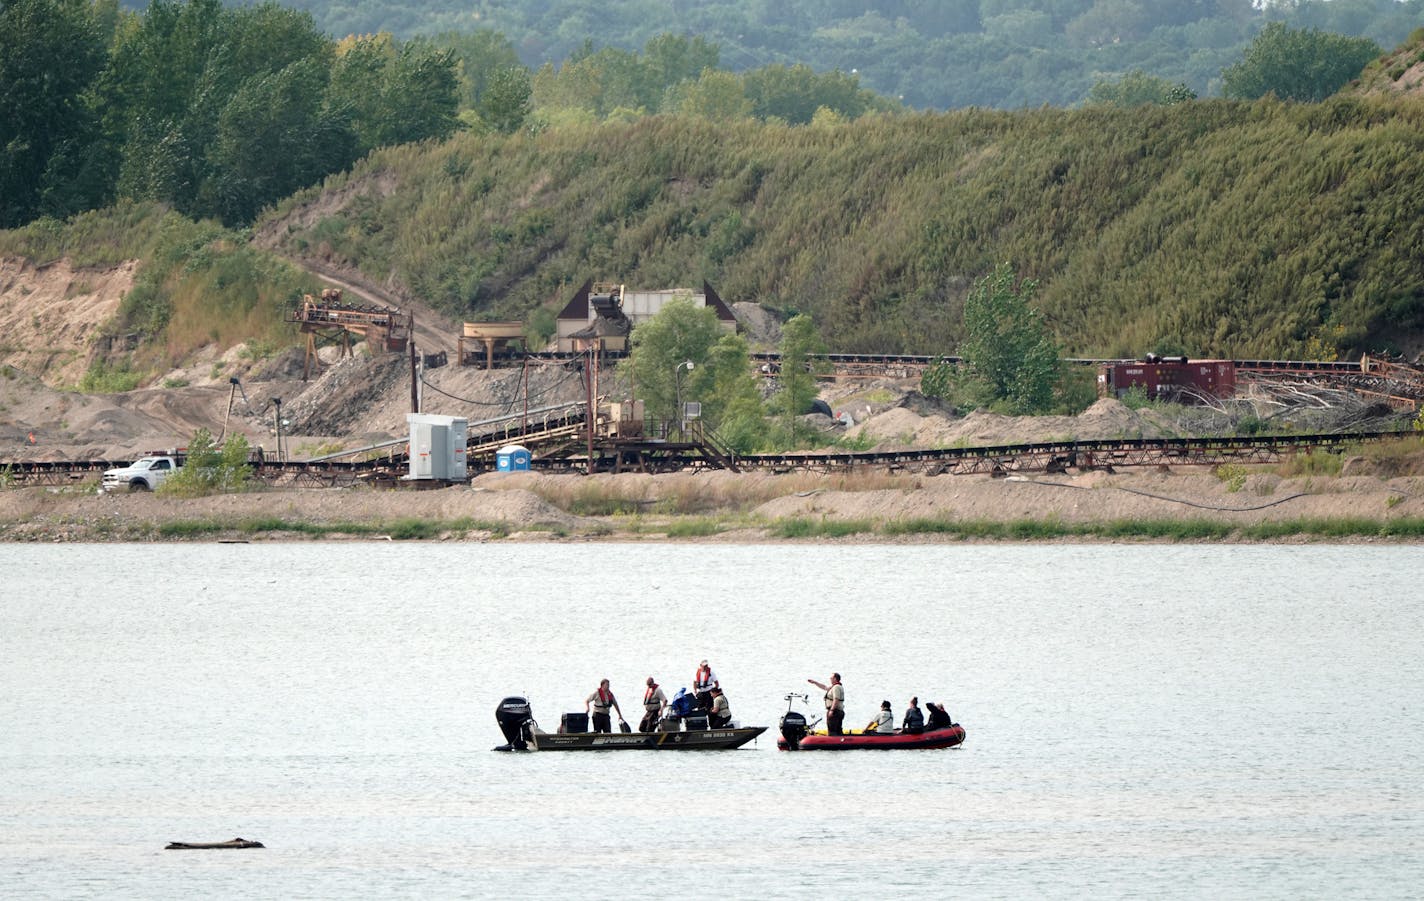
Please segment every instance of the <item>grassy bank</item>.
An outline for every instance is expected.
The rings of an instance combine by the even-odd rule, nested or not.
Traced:
[[[148,542],[152,541],[293,540],[357,539],[403,541],[464,540],[503,540],[514,534],[541,534],[551,539],[791,541],[819,542],[841,540],[933,543],[1074,541],[1095,542],[1200,542],[1249,543],[1375,540],[1401,542],[1424,541],[1424,517],[1381,519],[1367,517],[1303,518],[1241,525],[1210,519],[1120,519],[1098,522],[1067,522],[1052,518],[1003,521],[920,518],[888,521],[796,517],[768,520],[731,513],[724,516],[655,517],[607,517],[576,529],[479,520],[468,517],[449,519],[402,518],[367,521],[317,521],[269,517],[242,518],[220,517],[117,523],[74,517],[39,517],[26,522],[0,522],[0,541]]]
[[[432,540],[450,536],[461,537],[476,533],[498,538],[506,537],[510,532],[507,524],[495,522],[480,522],[467,517],[450,520],[437,520],[405,518],[389,521],[359,522],[314,522],[266,517],[236,521],[225,519],[186,519],[158,524],[151,530],[156,538],[177,540],[217,538],[227,535],[276,537],[285,536],[322,539],[334,536],[397,540]]]

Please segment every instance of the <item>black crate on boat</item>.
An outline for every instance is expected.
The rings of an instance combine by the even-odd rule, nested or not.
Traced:
[[[681,730],[681,718],[676,716],[665,716],[658,722],[657,731],[662,732],[677,732]]]
[[[561,723],[561,731],[565,733],[585,733],[589,731],[588,722],[589,718],[587,713],[563,713]]]
[[[708,717],[703,714],[694,714],[683,718],[687,731],[704,731],[708,729]]]

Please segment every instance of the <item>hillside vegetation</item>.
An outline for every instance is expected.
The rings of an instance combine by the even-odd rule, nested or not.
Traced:
[[[99,327],[96,336],[107,351],[91,354],[92,367],[75,388],[93,392],[127,391],[180,362],[204,345],[225,349],[247,341],[251,353],[264,353],[294,342],[293,328],[283,320],[285,311],[302,292],[314,290],[317,280],[250,244],[245,233],[226,230],[210,222],[197,223],[156,204],[123,203],[105,210],[82,214],[63,224],[46,218],[22,229],[0,232],[0,255],[23,258],[42,264],[65,258],[77,269],[106,269],[130,260],[142,260],[132,288],[124,295],[113,318]]]
[[[1352,356],[1365,351],[1420,351],[1424,296],[1419,84],[1424,78],[1424,32],[1370,66],[1347,92],[1321,103],[1162,98],[1132,107],[1128,94],[1165,87],[1149,78],[1122,84],[1119,97],[1078,110],[888,114],[860,107],[853,118],[808,102],[796,117],[666,115],[550,122],[536,117],[505,134],[482,130],[377,150],[344,173],[286,199],[248,231],[195,221],[158,202],[131,202],[0,234],[0,254],[45,264],[63,257],[78,268],[144,260],[113,321],[96,330],[87,390],[125,388],[162,372],[198,349],[253,341],[258,354],[295,340],[281,312],[314,282],[278,257],[303,258],[357,274],[460,319],[538,317],[544,324],[586,278],[615,278],[635,287],[694,286],[707,279],[728,299],[810,314],[831,349],[956,354],[964,343],[963,299],[972,281],[1003,266],[1040,284],[1035,301],[1063,351],[1073,355],[1120,356],[1152,351],[1207,356]],[[606,107],[635,86],[652,96],[663,62],[697,42],[655,41],[629,72],[646,75],[598,95]],[[812,78],[756,95],[784,100],[839,91],[851,107],[863,99],[850,81]],[[599,53],[561,72],[557,82],[568,88],[583,65],[616,61]],[[1275,31],[1286,43],[1333,38]],[[258,197],[233,194],[228,199],[256,211]],[[1277,65],[1263,38],[1257,64]],[[223,14],[196,0],[188,13]],[[259,14],[284,22],[282,11],[263,6]],[[63,299],[83,296],[81,275]]]
[[[989,0],[788,0],[776,3],[716,0],[662,3],[615,0],[595,4],[582,0],[381,0],[290,0],[312,14],[320,27],[335,35],[389,31],[399,36],[491,29],[509,39],[524,64],[534,68],[576,57],[589,44],[634,51],[658,34],[699,35],[720,48],[720,64],[734,71],[804,63],[819,72],[857,73],[865,87],[918,108],[1067,106],[1082,101],[1096,82],[1137,70],[1186,86],[1201,96],[1219,95],[1219,72],[1238,60],[1257,32],[1270,21],[1368,39],[1389,48],[1424,23],[1422,0]]]
[[[961,301],[970,281],[1004,261],[1040,283],[1039,305],[1066,352],[1118,356],[1153,350],[1194,355],[1312,357],[1419,348],[1424,312],[1424,108],[1409,98],[1349,96],[1320,103],[1202,101],[1168,106],[882,116],[802,127],[664,118],[500,136],[473,136],[377,151],[354,169],[292,198],[258,224],[264,246],[351,267],[464,319],[523,316],[541,305],[556,307],[586,278],[615,278],[640,288],[712,283],[725,298],[811,313],[832,349],[952,354],[962,338]]]
[[[1368,66],[1351,87],[1351,92],[1365,95],[1383,93],[1419,95],[1424,88],[1424,28],[1420,28],[1411,34],[1406,42],[1393,50],[1384,54]]]

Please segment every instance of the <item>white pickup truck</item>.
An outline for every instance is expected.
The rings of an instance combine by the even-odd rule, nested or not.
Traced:
[[[108,470],[103,475],[103,487],[105,491],[116,491],[122,489],[133,491],[153,491],[170,475],[182,466],[182,457],[170,455],[151,455],[143,457],[126,467]]]

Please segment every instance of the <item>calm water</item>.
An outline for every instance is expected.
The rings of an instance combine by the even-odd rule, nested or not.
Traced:
[[[664,897],[811,897],[917,889],[982,897],[1419,897],[1424,883],[1424,604],[1419,600],[1418,547],[708,547],[637,545],[334,545],[0,546],[0,893],[8,897]],[[631,715],[649,673],[671,688],[687,684],[702,656],[711,658],[740,722],[773,725],[789,693],[839,669],[848,688],[848,724],[862,725],[885,698],[901,713],[910,694],[943,701],[969,732],[962,750],[839,755],[777,753],[771,734],[744,751],[709,754],[496,754],[495,704],[507,693],[526,694],[547,729],[607,676]],[[266,851],[164,852],[164,843],[237,837],[263,840]]]

